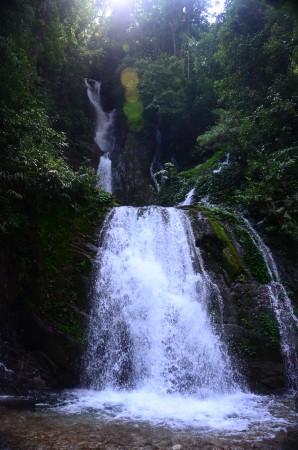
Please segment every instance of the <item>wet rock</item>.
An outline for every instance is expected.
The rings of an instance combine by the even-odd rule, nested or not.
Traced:
[[[216,217],[217,228],[225,232],[217,233],[210,223],[214,218],[202,217],[203,212],[198,207],[193,207],[186,208],[191,219],[196,243],[200,250],[204,261],[204,266],[221,293],[222,301],[218,296],[218,291],[214,290],[209,302],[209,312],[229,348],[235,370],[239,370],[246,377],[246,381],[250,388],[259,393],[270,393],[282,390],[286,385],[283,360],[279,343],[278,326],[271,305],[266,284],[261,282],[252,274],[251,267],[247,265],[247,249],[242,242],[236,218],[227,218],[223,215]],[[235,277],[228,276],[226,263],[224,259],[223,250],[232,246],[237,257],[239,270],[235,272]]]
[[[111,156],[113,171],[113,191],[120,204],[126,205],[141,206],[154,204],[154,190],[152,187],[152,181],[150,175],[150,165],[153,159],[154,149],[154,139],[152,145],[152,135],[148,136],[146,132],[135,133],[129,132],[124,140],[117,137],[119,130],[116,133],[116,141]]]

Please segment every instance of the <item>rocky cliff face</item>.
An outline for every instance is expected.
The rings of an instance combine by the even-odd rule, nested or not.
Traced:
[[[222,312],[215,295],[210,307],[210,313],[219,331],[223,336],[234,358],[235,366],[245,377],[250,388],[258,392],[272,392],[284,388],[287,383],[282,355],[280,347],[280,336],[277,322],[271,306],[267,288],[268,274],[262,255],[252,241],[248,233],[235,216],[216,210],[203,207],[186,207],[192,219],[197,245],[201,250],[206,269],[220,290],[223,302],[223,308]]]
[[[81,354],[84,347],[86,326],[88,319],[88,279],[91,267],[90,261],[94,258],[96,228],[88,217],[82,217],[82,226],[79,233],[73,233],[73,223],[59,223],[61,217],[57,217],[53,214],[39,217],[34,228],[31,223],[27,229],[1,240],[0,250],[0,393],[10,394],[21,393],[29,389],[45,389],[77,386],[79,382]],[[50,233],[43,233],[43,225]]]
[[[120,120],[118,119],[115,126],[116,130],[115,143],[111,156],[112,164],[113,192],[120,204],[136,206],[155,204],[155,193],[150,175],[150,165],[153,159],[154,150],[154,140],[150,131],[144,130],[139,133],[127,132]]]
[[[79,375],[79,364],[82,347],[82,343],[73,334],[70,329],[59,330],[53,323],[49,316],[41,313],[41,306],[46,300],[45,296],[41,295],[42,283],[42,277],[39,273],[44,261],[31,247],[32,253],[25,256],[35,261],[32,268],[22,264],[23,260],[19,253],[13,251],[14,246],[2,245],[1,253],[0,310],[0,394],[20,394],[30,389],[43,389],[74,386],[78,383]],[[75,315],[77,321],[82,323],[84,319],[84,306],[82,297],[82,304],[76,308]],[[70,318],[64,325],[70,324]],[[60,306],[63,311],[63,300]],[[57,310],[56,315],[62,314]],[[24,279],[28,277],[29,283]],[[56,295],[59,299],[59,291]]]

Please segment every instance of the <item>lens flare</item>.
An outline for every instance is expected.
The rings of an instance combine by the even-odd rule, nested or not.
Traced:
[[[144,121],[142,116],[144,109],[143,104],[139,97],[138,84],[138,75],[137,71],[133,68],[127,68],[122,71],[120,78],[123,86],[125,90],[125,102],[123,107],[124,113],[126,117],[129,128],[133,131],[140,131],[144,125]]]
[[[121,82],[124,87],[124,88],[129,89],[137,88],[138,79],[138,75],[135,69],[131,68],[127,68],[123,70],[121,74]]]

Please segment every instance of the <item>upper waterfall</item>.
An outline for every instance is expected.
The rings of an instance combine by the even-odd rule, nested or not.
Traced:
[[[112,211],[106,221],[99,254],[94,291],[85,374],[88,385],[93,388],[118,388],[148,389],[156,393],[177,393],[190,394],[200,398],[216,393],[228,393],[237,389],[228,354],[208,315],[208,304],[212,289],[211,283],[205,272],[200,253],[195,244],[190,223],[184,211],[173,208],[147,207],[142,208],[120,207]]]
[[[160,187],[155,174],[162,169],[161,156],[161,133],[160,129],[157,129],[156,134],[156,148],[153,160],[150,166],[150,175],[154,184],[156,188],[157,192],[159,192],[160,188]]]
[[[94,140],[100,149],[104,154],[100,158],[98,169],[98,173],[101,186],[108,192],[112,193],[112,174],[111,161],[109,157],[114,145],[114,134],[113,129],[114,111],[107,113],[103,110],[100,97],[101,85],[98,81],[89,79],[84,79],[87,90],[87,94],[91,104],[94,107],[95,113]]]

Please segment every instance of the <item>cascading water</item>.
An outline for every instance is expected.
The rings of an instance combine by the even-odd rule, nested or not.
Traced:
[[[0,371],[2,371],[6,373],[13,373],[13,371],[11,369],[7,368],[5,364],[0,361]]]
[[[121,207],[111,210],[102,230],[95,273],[89,336],[83,384],[89,388],[47,394],[28,399],[28,410],[24,409],[25,400],[21,397],[21,409],[17,412],[14,398],[0,397],[0,428],[12,448],[33,449],[39,443],[44,449],[61,448],[136,448],[160,449],[177,448],[196,448],[231,448],[238,450],[257,448],[277,450],[283,449],[296,450],[296,446],[279,445],[288,429],[295,426],[297,418],[292,402],[288,397],[259,396],[241,389],[241,378],[232,366],[224,344],[220,338],[220,332],[208,315],[208,310],[214,303],[214,294],[221,303],[219,291],[205,271],[200,252],[196,247],[194,237],[187,214],[183,209],[151,207]]]
[[[268,272],[271,278],[271,282],[267,286],[269,296],[274,313],[279,326],[280,337],[285,366],[286,374],[288,379],[289,387],[294,389],[298,389],[298,359],[297,355],[298,341],[298,320],[295,314],[289,297],[286,290],[282,284],[278,270],[272,254],[259,235],[247,219],[243,219],[247,226],[255,243],[261,252],[266,263]]]
[[[98,169],[98,173],[100,180],[100,185],[108,192],[112,193],[112,171],[111,166],[110,153],[113,149],[115,139],[113,131],[114,111],[108,114],[104,112],[101,105],[100,96],[101,83],[95,80],[87,79],[86,77],[85,82],[87,89],[87,95],[95,111],[95,131],[94,140],[95,142],[103,153],[103,154],[100,158]]]
[[[274,435],[286,423],[277,406],[274,415],[269,411],[270,401],[245,391],[241,377],[232,365],[225,345],[220,336],[222,329],[213,323],[208,313],[215,296],[221,304],[220,293],[206,272],[200,252],[196,245],[191,225],[186,212],[181,208],[139,207],[115,207],[108,216],[103,226],[94,277],[91,314],[83,380],[86,389],[77,390],[61,410],[68,413],[95,411],[102,420],[149,422],[158,425],[163,424],[174,427],[191,426],[209,433],[233,433],[245,441],[258,439],[258,435]]]
[[[210,295],[210,281],[205,275],[200,255],[196,249],[190,225],[183,211],[155,207],[141,208],[122,207],[114,210],[108,221],[100,252],[87,356],[86,373],[89,386],[93,388],[120,388],[149,389],[156,393],[183,393],[200,397],[217,393],[226,393],[234,391],[238,388],[233,375],[229,358],[208,317],[207,308]]]
[[[155,173],[161,170],[162,168],[160,153],[161,153],[161,133],[159,129],[157,129],[156,134],[156,149],[153,160],[150,167],[150,174],[157,191],[158,193],[160,189],[160,188],[159,184],[156,178]]]
[[[111,161],[109,157],[109,153],[104,153],[100,158],[99,164],[97,172],[99,177],[101,186],[103,187],[106,192],[112,193],[112,165]]]
[[[192,204],[193,199],[195,192],[195,188],[192,188],[187,194],[185,198],[178,206],[187,206]]]
[[[225,160],[217,164],[216,170],[215,168],[212,172],[215,173],[220,173],[223,169],[225,167],[229,165],[230,161],[230,153],[227,153],[226,156]]]

